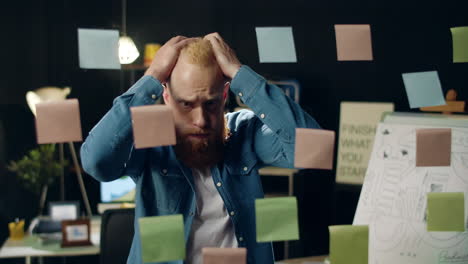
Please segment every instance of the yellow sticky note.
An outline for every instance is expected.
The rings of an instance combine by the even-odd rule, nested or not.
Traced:
[[[453,62],[455,63],[459,63],[468,62],[468,27],[464,26],[466,27],[457,27],[451,28],[453,47]]]
[[[465,223],[464,200],[464,193],[460,192],[432,192],[427,194],[427,231],[444,231],[465,232]]]
[[[139,219],[139,228],[141,243],[142,258],[144,263],[153,262],[162,262],[178,260],[183,260],[185,257],[185,243],[184,232],[183,215],[168,215],[166,216],[144,217]]]
[[[275,198],[259,199],[255,200],[256,224],[257,242],[283,241],[290,240],[299,240],[299,231],[297,205],[296,197],[277,197]]]
[[[333,264],[367,264],[368,262],[369,229],[368,226],[360,225],[339,225],[335,226],[329,226],[330,236],[330,262]]]

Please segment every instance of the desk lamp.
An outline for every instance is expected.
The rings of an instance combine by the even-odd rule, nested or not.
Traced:
[[[42,87],[33,91],[27,91],[26,96],[27,103],[34,116],[36,116],[36,109],[35,105],[38,103],[67,100],[65,99],[71,92],[71,87],[58,88],[60,87]],[[88,216],[91,217],[92,215],[90,206],[87,194],[82,177],[81,168],[79,164],[73,142],[68,142],[73,161],[77,176],[81,192]],[[60,196],[62,201],[65,200],[64,183],[64,174],[62,169],[62,173],[60,179]],[[63,162],[64,158],[64,152],[63,143],[59,143],[59,151],[60,161]]]

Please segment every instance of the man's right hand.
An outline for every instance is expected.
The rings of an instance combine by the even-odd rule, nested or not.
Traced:
[[[177,36],[172,38],[167,42],[158,50],[149,67],[146,71],[144,75],[151,75],[162,83],[166,82],[172,71],[178,59],[180,51],[183,47],[195,39],[182,36]]]

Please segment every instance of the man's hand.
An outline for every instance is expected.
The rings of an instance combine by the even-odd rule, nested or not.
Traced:
[[[212,33],[205,36],[204,39],[209,40],[213,47],[214,53],[217,61],[222,71],[225,76],[231,79],[235,76],[241,66],[241,64],[236,55],[234,51],[229,47],[218,33]]]
[[[180,51],[183,47],[195,39],[182,36],[177,36],[172,38],[167,42],[158,50],[149,67],[146,71],[144,75],[151,75],[162,83],[166,82],[172,71],[179,57]]]

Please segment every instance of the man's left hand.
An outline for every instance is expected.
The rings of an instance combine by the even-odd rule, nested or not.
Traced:
[[[209,40],[212,45],[216,59],[224,75],[232,80],[240,68],[241,64],[236,55],[234,51],[231,49],[217,32],[205,35],[204,39]]]

